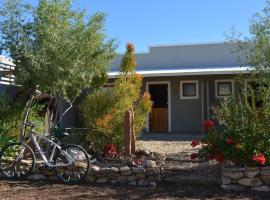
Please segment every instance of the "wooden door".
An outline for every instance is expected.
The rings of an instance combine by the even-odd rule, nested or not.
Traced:
[[[151,111],[149,122],[150,132],[168,132],[168,85],[166,84],[153,84],[149,85],[149,91],[151,96],[151,100],[153,101],[152,113]]]
[[[168,130],[168,108],[152,108],[152,110],[150,118],[150,123],[151,131],[154,132],[167,132]]]

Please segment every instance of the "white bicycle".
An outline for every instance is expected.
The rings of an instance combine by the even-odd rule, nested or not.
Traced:
[[[62,182],[69,183],[80,182],[88,175],[90,167],[90,161],[89,156],[85,150],[81,146],[70,144],[63,147],[58,140],[59,138],[68,136],[68,133],[63,132],[58,129],[51,130],[52,137],[41,136],[34,131],[34,124],[28,121],[29,114],[31,109],[32,102],[36,96],[40,95],[39,91],[36,90],[30,97],[26,105],[26,111],[22,130],[21,142],[8,144],[0,151],[0,170],[6,178],[23,178],[30,175],[33,171],[37,162],[47,168],[55,170],[58,177]],[[26,136],[26,128],[30,127],[29,136],[30,142]],[[42,149],[41,142],[46,144],[46,152]],[[65,111],[61,118],[61,119],[68,110],[72,107],[72,103],[70,103],[70,107]]]

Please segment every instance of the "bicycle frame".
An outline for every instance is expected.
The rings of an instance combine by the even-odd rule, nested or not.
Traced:
[[[74,161],[70,155],[64,151],[62,150],[61,146],[60,146],[56,143],[49,139],[44,136],[39,135],[36,133],[32,131],[30,131],[30,137],[31,141],[37,149],[45,165],[49,167],[64,167],[72,165],[74,162]],[[40,146],[37,141],[37,138],[39,138],[42,140],[44,140],[52,145],[53,147],[52,151],[48,159],[47,157],[46,157]],[[66,158],[68,159],[68,163],[64,164],[58,164],[56,165],[52,164],[53,159],[56,154],[55,154],[57,149],[62,153],[63,153]]]

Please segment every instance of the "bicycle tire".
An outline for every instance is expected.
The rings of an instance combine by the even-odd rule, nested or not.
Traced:
[[[1,172],[6,178],[11,179],[19,179],[24,178],[30,175],[35,167],[36,159],[32,149],[27,145],[26,144],[18,143],[10,143],[3,147],[3,148],[0,153],[0,170]],[[20,153],[19,153],[21,158],[18,157],[19,156],[16,151],[20,150],[18,151],[20,151]],[[24,147],[23,152],[21,152],[22,151],[21,147]],[[16,159],[13,157],[17,157],[17,158]]]
[[[76,149],[80,151],[84,158],[83,159],[84,163],[82,164],[80,160],[79,162],[77,158],[75,161],[75,164],[80,164],[79,166],[73,165],[75,166],[71,166],[67,167],[72,171],[67,171],[67,169],[62,169],[59,167],[55,167],[56,172],[56,176],[62,181],[65,183],[78,183],[82,181],[86,178],[89,173],[90,169],[90,162],[88,154],[85,149],[78,145],[70,144],[65,146],[60,150],[65,151],[66,151],[66,153],[74,159],[75,159],[74,156],[69,150],[74,149]],[[63,158],[65,157],[59,150],[54,159],[54,165],[57,165],[57,161],[64,162],[68,162],[67,158]],[[83,171],[79,170],[76,171],[76,168],[84,168],[84,170]],[[71,177],[71,173],[72,174],[77,177]]]

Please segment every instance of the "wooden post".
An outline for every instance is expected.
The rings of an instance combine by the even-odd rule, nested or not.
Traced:
[[[124,133],[125,149],[125,154],[127,155],[131,155],[131,127],[132,117],[131,112],[129,109],[128,112],[127,110],[125,114],[124,127]]]
[[[131,113],[131,120],[132,118],[131,125],[131,152],[133,155],[136,151],[136,139],[135,134],[134,119],[134,112],[133,108],[130,109]]]

